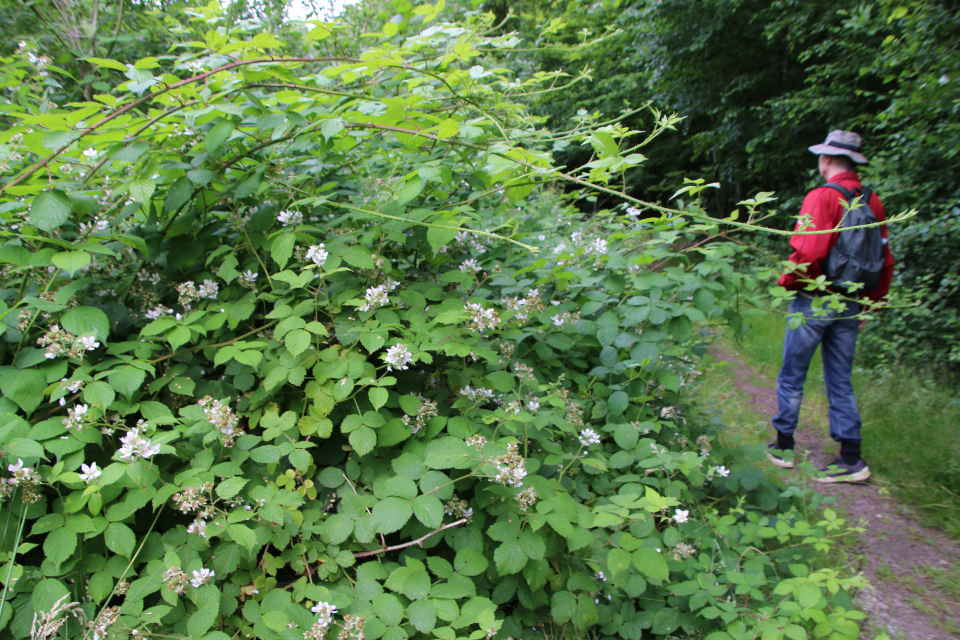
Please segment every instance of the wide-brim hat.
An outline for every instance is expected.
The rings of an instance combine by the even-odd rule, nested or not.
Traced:
[[[843,155],[848,157],[858,164],[867,164],[868,160],[862,153],[862,140],[860,135],[854,132],[841,130],[836,130],[829,133],[825,142],[820,144],[809,147],[809,151],[818,155]]]

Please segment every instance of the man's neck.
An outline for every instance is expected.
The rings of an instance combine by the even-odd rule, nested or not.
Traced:
[[[853,170],[849,170],[841,168],[835,169],[832,168],[826,172],[825,178],[827,182],[831,182],[835,180],[834,179],[843,174],[849,174],[842,177],[858,179],[858,174]]]

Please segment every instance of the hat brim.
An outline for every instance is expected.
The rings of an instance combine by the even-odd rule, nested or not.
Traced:
[[[813,153],[819,155],[843,155],[848,157],[858,164],[868,164],[869,162],[865,156],[857,152],[832,146],[828,144],[819,144],[807,148]]]

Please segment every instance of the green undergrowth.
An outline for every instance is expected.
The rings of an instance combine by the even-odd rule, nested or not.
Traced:
[[[960,537],[960,388],[901,366],[875,372],[857,366],[854,373],[854,383],[863,424],[863,450],[877,481],[889,486],[906,505],[923,513],[925,523],[938,527],[953,537]],[[754,317],[749,328],[735,345],[737,352],[772,384],[782,363],[783,317],[775,313]],[[827,434],[829,430],[827,416],[828,402],[826,398],[820,357],[816,354],[807,378],[801,422]],[[750,417],[749,425],[760,424],[754,429],[741,422],[741,429],[765,438],[772,434],[768,416]],[[797,434],[800,439],[805,435],[802,428]]]

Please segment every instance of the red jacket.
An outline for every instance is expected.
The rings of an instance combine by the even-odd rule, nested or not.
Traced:
[[[822,263],[838,239],[839,234],[793,235],[789,244],[794,250],[789,260],[795,264],[810,263],[807,267],[801,271],[780,275],[779,284],[789,290],[803,289],[805,285],[800,280],[805,278],[814,279],[821,275]],[[811,231],[837,228],[843,216],[842,196],[837,190],[826,187],[818,187],[809,193],[805,198],[801,208],[801,214],[810,214],[813,222],[806,230]],[[862,296],[875,301],[881,300],[888,294],[893,273],[894,259],[887,244],[884,268],[878,288]],[[856,171],[838,173],[828,182],[839,184],[849,190],[861,189],[862,185]],[[879,222],[886,221],[886,216],[882,203],[876,193],[872,193],[869,204]],[[883,239],[887,239],[887,225],[881,227]]]

